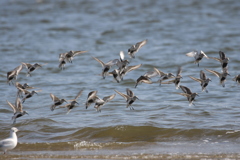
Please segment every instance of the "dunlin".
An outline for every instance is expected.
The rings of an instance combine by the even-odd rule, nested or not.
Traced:
[[[203,51],[197,52],[198,51],[194,51],[187,53],[186,56],[193,57],[195,58],[195,62],[194,63],[198,64],[199,67],[199,63],[202,59],[204,57],[208,59],[208,57]]]
[[[190,76],[189,77],[194,80],[200,83],[201,87],[202,87],[202,91],[204,91],[205,90],[208,94],[208,90],[206,88],[210,80],[211,82],[211,80],[209,77],[208,79],[206,75],[201,69],[200,74],[200,79]]]
[[[12,109],[14,113],[13,118],[12,116],[13,124],[15,123],[17,118],[21,117],[26,114],[28,114],[27,111],[24,111],[23,108],[20,98],[17,97],[15,104],[16,105],[14,105],[8,101],[7,102],[8,104]]]
[[[135,44],[136,45],[132,45],[128,50],[128,53],[131,58],[135,58],[135,54],[139,51],[139,49],[147,43],[147,39],[145,40],[144,40]]]

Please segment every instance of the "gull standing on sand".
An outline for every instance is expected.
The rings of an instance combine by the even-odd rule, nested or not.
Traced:
[[[193,63],[198,64],[198,68],[199,67],[199,63],[202,59],[204,57],[208,59],[208,57],[203,51],[197,52],[198,51],[194,51],[187,53],[186,56],[193,57],[195,58],[195,62]]]
[[[220,73],[219,72],[208,69],[204,69],[207,71],[211,73],[212,73],[218,77],[219,77],[220,83],[224,88],[225,86],[225,82],[228,75],[230,75],[228,72],[227,68],[223,69],[223,71],[224,72]]]
[[[76,98],[72,100],[68,100],[72,102],[69,104],[67,104],[63,106],[59,106],[59,108],[67,108],[68,110],[66,114],[67,114],[77,105],[75,104],[79,104],[77,101],[77,100],[81,95],[83,91],[84,90],[80,90],[76,97],[74,97]]]
[[[16,122],[16,119],[23,116],[23,115],[28,114],[27,111],[24,111],[23,108],[20,98],[17,97],[16,102],[15,100],[15,105],[14,105],[8,101],[7,102],[8,104],[12,109],[14,113],[13,117],[12,115],[13,124],[17,123]]]
[[[131,90],[127,88],[126,90],[127,94],[127,95],[116,90],[113,90],[116,92],[125,99],[127,103],[126,108],[130,107],[130,110],[134,110],[135,109],[131,106],[135,101],[137,98],[138,100],[140,99],[136,96],[134,94]]]
[[[201,69],[200,74],[200,79],[190,76],[189,77],[194,80],[198,82],[200,82],[201,88],[202,86],[202,91],[204,91],[205,90],[207,94],[208,92],[208,90],[206,88],[210,80],[211,82],[211,80],[209,77],[208,79],[206,75]]]
[[[17,77],[20,72],[21,71],[23,67],[22,64],[20,65],[13,70],[8,72],[7,73],[7,82],[10,86],[10,82],[14,83],[12,81],[13,79],[17,80]]]
[[[98,97],[97,97],[95,101],[95,105],[94,108],[96,108],[97,112],[101,112],[101,108],[108,102],[112,100],[116,95],[117,94],[112,94],[114,95],[107,96],[102,99]]]
[[[145,40],[144,40],[135,44],[136,45],[132,45],[128,50],[128,53],[131,58],[135,58],[135,54],[139,51],[139,49],[147,43],[147,39]]]
[[[189,105],[190,107],[193,103],[194,107],[196,105],[192,102],[194,101],[196,96],[198,96],[198,93],[192,93],[190,89],[187,87],[180,85],[180,87],[184,93],[177,93],[177,94],[187,97],[187,100],[189,101]]]
[[[209,58],[219,61],[221,64],[222,70],[226,69],[228,65],[229,58],[227,57],[226,56],[224,52],[220,51],[219,50],[219,54],[220,58],[210,57]]]
[[[182,78],[181,74],[182,72],[182,68],[180,67],[179,66],[176,74],[175,79],[169,81],[163,82],[160,83],[163,84],[169,84],[174,83],[177,90],[178,88],[179,90],[180,81]]]
[[[86,103],[85,102],[86,109],[93,103],[95,103],[97,98],[99,98],[97,96],[97,92],[99,91],[91,91],[88,95]]]
[[[61,105],[65,102],[67,103],[68,102],[64,99],[60,99],[51,93],[50,92],[50,96],[54,103],[51,107],[51,109],[50,107],[51,111],[54,111],[55,107]]]
[[[110,69],[113,65],[116,65],[119,60],[117,59],[112,60],[106,63],[103,62],[99,59],[95,57],[91,57],[93,58],[98,62],[101,64],[103,69],[102,70],[101,76],[102,76],[104,80],[106,76],[106,75]]]
[[[10,135],[9,138],[5,139],[0,141],[0,149],[3,150],[4,154],[6,154],[7,150],[11,150],[15,148],[17,145],[18,139],[16,133],[16,132],[20,131],[16,128],[14,127],[12,127],[10,131]]]

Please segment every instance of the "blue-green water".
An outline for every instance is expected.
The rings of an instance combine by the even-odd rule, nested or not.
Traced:
[[[10,154],[24,154],[28,150],[32,155],[34,151],[48,151],[52,154],[60,154],[54,151],[62,150],[67,152],[62,154],[71,154],[69,150],[85,151],[94,150],[93,155],[124,154],[131,157],[133,153],[152,155],[156,153],[215,153],[238,153],[240,140],[238,131],[240,126],[239,87],[232,79],[235,75],[240,74],[239,67],[240,58],[239,53],[240,32],[239,28],[240,6],[240,1],[222,1],[218,0],[208,1],[125,1],[47,1],[43,0],[29,1],[2,0],[0,4],[0,50],[1,54],[0,63],[0,113],[1,139],[7,137],[9,129],[14,126],[21,130],[18,134],[20,144]],[[18,82],[28,84],[42,90],[24,103],[24,108],[29,114],[17,119],[17,124],[13,125],[11,119],[13,113],[5,100],[15,103],[17,88],[6,83],[6,73],[18,66],[22,62],[47,64],[32,73],[31,77],[26,76],[27,70],[24,68],[18,77]],[[130,65],[143,64],[140,68],[127,74],[122,82],[118,83],[110,76],[103,79],[99,75],[102,70],[100,64],[90,56],[98,57],[104,62],[118,58],[121,50],[125,52],[125,58],[129,58],[126,52],[131,45],[148,38],[147,44],[140,49]],[[174,84],[145,84],[141,84],[134,88],[135,83],[137,78],[155,67],[165,72],[176,73],[178,66],[182,66],[183,71],[181,84],[188,87],[194,92],[199,93],[194,106],[189,106],[186,98],[174,93],[182,90],[176,90]],[[228,68],[230,75],[227,79],[225,89],[220,85],[218,77],[205,71],[208,77],[212,79],[208,87],[209,93],[202,92],[199,84],[187,76],[199,77],[199,71],[207,68],[221,72],[220,62],[210,59],[202,59],[199,67],[193,63],[194,59],[184,55],[193,50],[203,50],[209,57],[219,57],[218,51],[223,51],[230,59]],[[125,107],[125,100],[118,95],[103,107],[101,113],[96,112],[92,106],[86,110],[84,104],[90,91],[98,90],[98,96],[102,97],[114,94],[114,89],[124,93],[126,88],[130,88],[139,98],[133,105],[135,111]],[[60,98],[73,99],[82,88],[84,93],[78,100],[80,105],[66,115],[67,110],[62,108],[50,112],[50,107],[53,102],[48,94],[52,93]],[[88,52],[75,57],[72,64],[68,63],[65,70],[58,69],[58,55],[71,50],[87,50]],[[102,148],[108,150],[101,153]],[[156,76],[152,81],[157,81]]]

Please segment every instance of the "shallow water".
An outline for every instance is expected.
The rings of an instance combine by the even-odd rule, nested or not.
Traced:
[[[239,146],[240,142],[239,133],[240,120],[239,99],[239,86],[231,79],[239,73],[239,52],[240,32],[239,28],[240,2],[236,1],[154,1],[93,1],[46,1],[42,0],[30,1],[2,0],[0,4],[1,17],[0,22],[0,49],[1,55],[0,66],[0,105],[0,135],[2,139],[8,136],[9,129],[13,126],[18,128],[19,145],[7,156],[44,159],[53,158],[78,158],[101,159],[156,159],[197,158],[201,157],[216,158],[239,158]],[[17,91],[14,86],[9,86],[6,82],[6,73],[21,64],[21,62],[47,64],[33,72],[31,77],[26,77],[26,68],[18,75],[18,82],[27,84],[43,90],[24,102],[23,107],[29,114],[17,119],[17,123],[13,125],[11,120],[12,112],[6,101],[14,103]],[[131,65],[143,64],[140,68],[127,74],[122,82],[118,83],[111,77],[101,78],[101,65],[90,56],[96,57],[105,62],[119,57],[119,53],[122,49],[128,59],[127,51],[130,46],[147,38],[149,42],[139,50],[135,59],[131,60]],[[134,88],[135,82],[137,78],[155,67],[165,72],[171,72],[175,74],[178,66],[182,66],[183,70],[182,74],[183,78],[181,84],[188,87],[194,92],[199,93],[194,106],[189,106],[186,98],[174,93],[182,91],[175,89],[174,84],[141,84]],[[224,51],[230,59],[228,70],[231,76],[227,77],[226,87],[219,86],[219,78],[205,71],[212,80],[208,87],[209,93],[202,92],[199,84],[187,76],[199,77],[199,71],[207,68],[221,72],[220,62],[209,59],[202,59],[199,67],[193,63],[194,59],[184,54],[193,50],[203,50],[209,57],[219,57],[218,50]],[[86,110],[84,104],[90,91],[97,90],[99,97],[107,96],[115,93],[114,89],[124,93],[126,88],[130,88],[139,98],[133,105],[135,110],[129,110],[126,106],[124,99],[118,95],[103,107],[101,113],[96,112],[92,106]],[[73,99],[82,88],[84,92],[78,101],[80,105],[66,116],[67,109],[57,109],[51,112],[50,107],[53,102],[48,94],[52,93],[60,98]],[[72,64],[68,63],[63,71],[58,68],[58,55],[71,50],[87,50],[88,52],[75,57]],[[153,82],[159,79],[153,77]]]

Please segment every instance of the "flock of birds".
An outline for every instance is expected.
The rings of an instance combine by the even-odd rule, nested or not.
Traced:
[[[36,64],[23,63],[11,71],[7,72],[7,82],[10,86],[12,83],[17,89],[17,94],[15,104],[13,104],[7,101],[8,104],[12,109],[14,113],[12,117],[13,123],[16,123],[16,119],[28,113],[27,111],[23,110],[23,104],[26,100],[30,98],[42,90],[36,90],[28,91],[35,88],[26,84],[28,83],[21,84],[17,81],[17,77],[24,67],[28,68],[27,69],[27,76],[31,76],[31,73],[46,64]],[[120,52],[120,58],[118,59],[111,60],[105,63],[95,57],[91,57],[102,65],[102,69],[101,75],[104,80],[106,76],[113,76],[113,77],[117,83],[121,82],[126,74],[132,71],[137,69],[142,66],[142,64],[131,66],[129,66],[131,60],[135,58],[135,54],[139,51],[139,49],[148,43],[146,39],[131,46],[128,50],[128,55],[130,56],[130,60],[126,59],[123,51]],[[140,76],[136,81],[135,88],[142,83],[146,83],[148,84],[157,83],[152,81],[151,77],[159,77],[158,81],[159,85],[164,84],[175,84],[176,89],[182,88],[183,93],[176,93],[186,97],[190,105],[194,104],[193,102],[198,93],[193,93],[187,86],[180,85],[182,68],[178,67],[176,75],[172,73],[165,73],[160,70],[156,68]],[[203,51],[197,52],[198,51],[193,51],[186,54],[186,56],[192,57],[195,59],[195,63],[199,66],[200,61],[204,58],[213,59],[221,63],[222,72],[220,73],[214,70],[206,69],[205,70],[219,77],[220,84],[225,88],[225,82],[228,75],[228,65],[229,59],[223,51],[219,51],[219,58],[212,57],[208,57]],[[50,92],[50,96],[53,102],[50,108],[52,112],[56,107],[61,108],[67,108],[67,114],[78,104],[77,100],[82,94],[83,90],[80,90],[74,99],[70,100],[61,99]],[[94,108],[99,112],[101,112],[101,108],[108,102],[115,98],[116,94],[114,94],[101,98],[97,95],[98,91],[91,91],[88,95],[85,103],[86,109],[92,104],[95,104]],[[6,154],[6,151],[14,148],[17,144],[17,138],[16,133],[18,129],[12,126],[10,133],[10,137],[1,141],[0,142],[0,147]],[[86,51],[71,51],[59,54],[59,68],[64,70],[67,63],[72,63],[74,57],[81,54],[88,52]],[[133,111],[135,109],[131,106],[138,98],[128,87],[125,94],[116,90],[113,90],[125,99],[127,104],[126,107]],[[205,72],[201,70],[200,73],[200,78],[196,78],[191,76],[188,76],[195,81],[199,82],[202,88],[202,91],[208,92],[207,87],[211,79],[206,76]],[[240,84],[240,73],[233,80]],[[117,66],[111,72],[110,69],[114,66]],[[62,104],[66,102],[66,106]],[[13,82],[15,79],[15,83]]]

